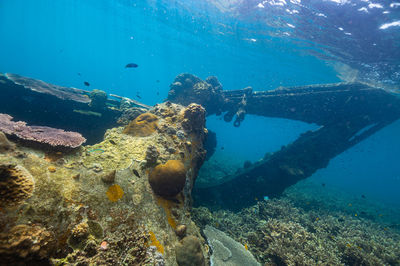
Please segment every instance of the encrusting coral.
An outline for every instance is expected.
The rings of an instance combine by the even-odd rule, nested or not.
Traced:
[[[159,118],[155,115],[151,113],[143,113],[130,122],[126,128],[124,129],[123,133],[133,136],[137,136],[142,137],[148,136],[155,132],[158,127],[157,123],[158,119]]]
[[[149,176],[149,182],[153,190],[157,195],[165,197],[172,197],[177,195],[183,188],[185,184],[186,178],[186,173],[185,168],[182,162],[178,160],[168,160],[165,164],[161,164],[156,166],[151,172]]]
[[[0,233],[0,257],[1,261],[0,264],[5,265],[49,265],[48,259],[55,251],[56,241],[52,233],[39,226],[33,225],[26,225],[24,224],[15,226],[7,232]]]
[[[35,187],[32,175],[23,167],[19,165],[7,164],[0,164],[0,208],[9,207],[15,206],[20,204],[30,197],[33,192]]]

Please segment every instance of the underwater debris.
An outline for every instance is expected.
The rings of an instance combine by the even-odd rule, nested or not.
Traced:
[[[175,250],[176,257],[176,261],[179,266],[205,266],[205,260],[201,247],[201,243],[199,239],[197,237],[193,236],[186,236],[176,245]]]
[[[0,208],[11,207],[18,205],[22,203],[31,196],[34,190],[35,186],[33,178],[31,174],[23,167],[19,165],[9,164],[0,164]]]
[[[123,133],[133,136],[145,137],[150,135],[156,131],[158,127],[157,123],[158,119],[159,118],[155,115],[150,113],[143,113],[136,118],[128,124],[128,126],[124,129]]]
[[[121,187],[117,184],[113,184],[115,185],[110,186],[106,193],[106,194],[108,198],[111,202],[116,202],[123,197],[124,192]]]
[[[32,141],[37,143],[46,144],[53,146],[58,146],[70,148],[76,148],[83,144],[86,140],[82,135],[76,132],[66,131],[49,127],[43,126],[27,126],[25,122],[20,121],[16,122],[10,121],[14,118],[12,116],[5,114],[0,114],[0,130],[9,135],[13,135],[23,140]]]
[[[4,133],[0,131],[0,153],[2,153],[10,151],[14,149],[15,148],[15,144],[11,143],[7,138]]]
[[[161,164],[156,166],[151,172],[149,176],[149,182],[153,190],[157,195],[165,197],[172,197],[177,195],[184,187],[186,179],[186,171],[184,166],[182,162],[178,160],[168,160],[165,164]]]

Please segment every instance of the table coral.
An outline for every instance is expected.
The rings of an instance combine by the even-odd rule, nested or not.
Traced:
[[[23,167],[19,165],[7,164],[0,164],[0,208],[6,207],[10,207],[15,206],[20,204],[31,196],[33,192],[35,187],[33,178],[31,174]]]

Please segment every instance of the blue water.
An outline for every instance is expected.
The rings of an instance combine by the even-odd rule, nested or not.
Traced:
[[[367,1],[285,1],[281,0],[269,1],[140,1],[120,0],[116,1],[94,0],[1,0],[0,5],[0,73],[9,72],[43,80],[55,84],[91,90],[98,89],[139,100],[150,105],[163,101],[175,76],[183,72],[192,73],[203,79],[215,74],[227,90],[251,86],[256,90],[274,89],[279,86],[291,86],[341,81],[338,76],[389,85],[391,89],[398,87],[400,78],[399,69],[400,57],[399,53],[400,27],[395,23],[399,20],[400,5],[388,3],[374,3]],[[400,124],[397,122],[332,160],[328,167],[317,172],[313,178],[356,194],[363,193],[378,200],[399,203],[400,169],[398,159],[400,155]],[[210,117],[206,126],[217,132],[218,142],[217,153],[221,156],[234,156],[241,160],[258,160],[267,152],[271,152],[292,141],[301,133],[315,126],[286,120],[257,117],[247,117],[239,129],[214,117]],[[125,69],[125,64],[132,62],[138,64],[139,68]],[[90,82],[90,87],[84,86],[84,81]],[[344,68],[343,64],[349,65],[352,70]]]

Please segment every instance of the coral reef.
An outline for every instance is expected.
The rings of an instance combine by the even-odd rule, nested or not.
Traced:
[[[205,266],[205,259],[202,252],[200,240],[197,237],[193,236],[188,236],[184,238],[177,244],[177,245],[175,249],[176,257],[177,262],[179,266]]]
[[[76,148],[83,144],[86,140],[82,135],[76,132],[72,132],[43,126],[27,126],[25,122],[20,121],[16,122],[10,121],[12,120],[12,116],[5,114],[0,114],[0,130],[6,134],[15,136],[23,140],[27,141],[31,141],[42,144],[47,144],[54,147],[59,146],[69,148]]]
[[[133,136],[138,136],[143,137],[148,136],[150,135],[156,131],[158,127],[157,122],[158,118],[156,115],[149,113],[143,113],[130,122],[126,128],[124,129],[123,133]]]
[[[185,184],[186,178],[186,173],[184,165],[181,161],[177,160],[168,160],[165,164],[161,164],[156,166],[151,172],[149,176],[149,182],[154,192],[158,195],[165,197],[171,197],[175,196],[180,192],[181,192]]]
[[[56,241],[53,234],[40,226],[34,225],[27,225],[23,224],[12,227],[9,232],[0,232],[0,259],[2,265],[49,265],[49,258],[54,255],[56,246],[55,243]]]
[[[398,265],[400,261],[400,249],[397,244],[400,240],[399,231],[376,222],[374,217],[355,215],[354,211],[348,210],[349,206],[340,201],[345,197],[338,197],[338,193],[334,193],[325,201],[320,200],[327,194],[326,190],[318,192],[315,186],[308,191],[304,188],[292,188],[281,199],[263,200],[253,206],[236,213],[223,210],[212,212],[203,207],[194,209],[193,218],[200,227],[204,228],[208,225],[213,225],[247,247],[254,255],[259,262],[268,265],[316,265],[320,264],[331,265]],[[370,207],[370,202],[365,204]]]
[[[35,184],[32,175],[23,167],[19,165],[9,164],[0,164],[0,208],[11,207],[21,204],[23,202],[31,196],[34,190]]]

